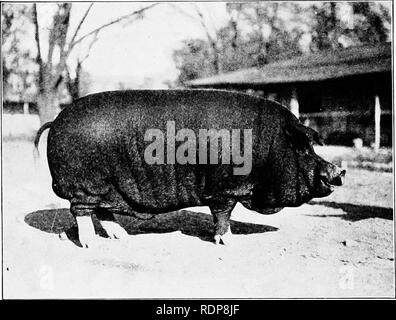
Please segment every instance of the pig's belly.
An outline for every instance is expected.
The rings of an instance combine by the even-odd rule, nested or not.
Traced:
[[[146,213],[161,213],[193,206],[198,206],[203,205],[202,200],[203,186],[199,178],[193,172],[186,170],[179,170],[164,166],[160,165],[143,169],[127,178],[124,174],[114,179],[114,187],[117,192],[129,206],[134,211]],[[114,197],[115,202],[119,201],[119,196],[115,194]]]

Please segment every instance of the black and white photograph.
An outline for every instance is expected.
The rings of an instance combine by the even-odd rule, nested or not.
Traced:
[[[30,2],[1,2],[1,72],[2,76],[1,151],[2,299],[164,299],[150,314],[189,317],[195,314],[235,316],[241,309],[236,300],[277,299],[395,299],[393,131],[393,1],[262,1],[230,2],[218,1]],[[170,306],[176,300],[235,299],[234,303],[201,304],[200,308]]]

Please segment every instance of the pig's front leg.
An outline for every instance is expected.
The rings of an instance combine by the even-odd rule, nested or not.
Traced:
[[[208,201],[208,205],[210,209],[213,216],[215,227],[215,231],[214,240],[216,244],[229,244],[232,236],[230,225],[230,221],[231,213],[234,208],[236,204],[235,200],[228,198],[213,198]]]

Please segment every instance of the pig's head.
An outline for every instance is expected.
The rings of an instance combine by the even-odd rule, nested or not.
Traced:
[[[280,127],[278,134],[274,138],[270,148],[268,160],[260,174],[260,183],[253,189],[252,202],[253,207],[259,209],[292,206],[290,207],[298,206],[314,198],[329,196],[334,190],[335,186],[341,186],[343,183],[345,171],[319,157],[315,152],[312,145],[315,143],[322,144],[316,131],[303,125],[295,118]]]

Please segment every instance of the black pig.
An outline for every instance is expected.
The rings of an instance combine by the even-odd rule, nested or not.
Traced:
[[[345,171],[326,161],[315,154],[311,144],[320,142],[317,132],[305,126],[286,108],[277,103],[241,93],[217,90],[133,90],[97,93],[81,98],[63,110],[53,122],[45,124],[38,132],[35,142],[37,148],[41,133],[49,127],[47,151],[48,162],[53,181],[52,188],[59,197],[69,200],[71,212],[77,219],[81,244],[86,247],[93,241],[95,233],[90,217],[95,213],[111,238],[121,238],[127,234],[115,221],[113,213],[130,214],[136,212],[158,214],[193,206],[209,206],[214,217],[216,243],[223,242],[226,235],[230,233],[229,222],[232,209],[238,201],[248,208],[261,213],[275,212],[285,206],[298,206],[315,197],[329,196],[335,185],[342,185]],[[206,137],[201,135],[203,129],[210,130]],[[184,130],[182,136],[176,134],[180,129]],[[233,133],[239,133],[240,140],[236,139]],[[217,139],[220,132],[222,139]]]

